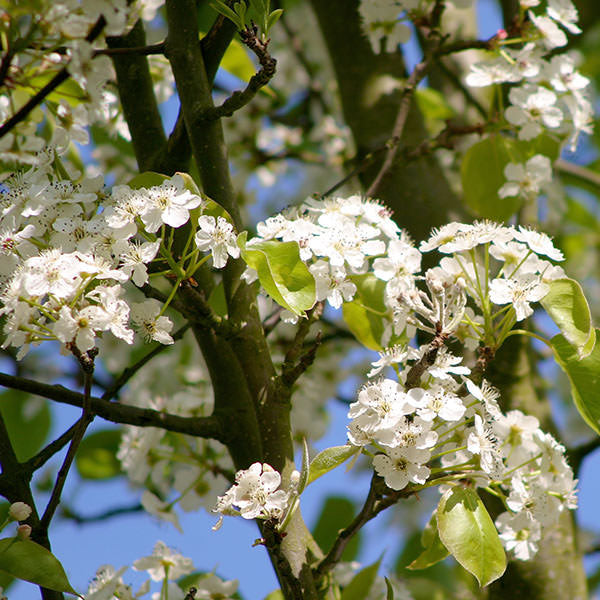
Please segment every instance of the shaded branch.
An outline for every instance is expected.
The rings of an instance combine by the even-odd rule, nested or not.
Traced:
[[[64,518],[72,520],[79,525],[83,524],[100,522],[105,521],[113,517],[135,513],[143,512],[143,506],[139,503],[136,504],[109,509],[94,515],[85,516],[78,513],[69,507],[63,507],[61,514]]]
[[[143,427],[154,427],[198,437],[207,438],[223,441],[224,435],[221,423],[215,416],[195,417],[184,417],[151,409],[143,408],[107,401],[100,398],[90,397],[91,408],[94,413],[104,419],[116,423],[133,425]],[[83,395],[60,385],[51,385],[23,378],[0,373],[0,385],[12,389],[16,389],[52,400],[60,403],[83,408]]]
[[[164,55],[165,44],[164,41],[156,44],[139,46],[125,47],[114,47],[94,50],[94,56],[102,55],[111,56],[139,55],[143,56],[154,55]]]

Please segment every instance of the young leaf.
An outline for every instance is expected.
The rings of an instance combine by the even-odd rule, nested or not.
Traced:
[[[521,203],[521,198],[509,198],[499,199],[498,191],[506,181],[504,174],[504,169],[509,162],[523,162],[523,157],[517,140],[500,135],[494,134],[473,145],[466,152],[461,165],[461,175],[464,200],[468,207],[478,216],[500,221],[506,220],[517,211]]]
[[[238,29],[244,29],[244,24],[240,20],[238,15],[230,8],[226,4],[220,0],[216,0],[209,4],[214,10],[228,18],[235,24]]]
[[[307,485],[311,483],[320,477],[343,463],[351,457],[361,451],[359,447],[347,444],[343,446],[336,446],[323,450],[315,456],[310,465],[308,480]]]
[[[386,585],[386,600],[394,600],[394,592],[393,587],[391,583],[387,577],[384,578]]]
[[[21,579],[52,590],[78,595],[71,586],[61,564],[53,554],[40,545],[30,540],[22,540],[15,537],[0,539],[0,571],[4,571],[17,579]]]
[[[302,467],[298,487],[298,494],[302,493],[308,484],[308,480],[310,469],[310,462],[308,446],[305,438],[303,438],[303,452]]]
[[[343,590],[341,596],[341,600],[364,600],[368,595],[375,581],[381,560],[380,558],[378,561],[366,567],[356,574],[347,586]]]
[[[247,264],[257,272],[259,281],[267,293],[281,306],[298,315],[302,315],[314,305],[316,298],[315,281],[313,276],[300,258],[298,244],[294,242],[281,242],[272,240],[246,244],[247,232],[242,232],[238,237],[238,244],[241,250],[242,257]]]
[[[600,344],[596,343],[591,351],[584,358],[580,359],[574,348],[563,335],[559,334],[551,339],[556,361],[566,373],[570,381],[573,400],[579,412],[585,421],[596,433],[600,434]],[[599,337],[596,329],[594,338]]]
[[[265,33],[269,33],[268,32],[276,23],[280,18],[283,13],[283,9],[277,9],[270,13],[268,17],[266,25],[266,29]]]
[[[348,498],[341,496],[328,496],[323,503],[318,519],[313,531],[313,535],[314,539],[320,548],[327,549],[331,548],[333,544],[338,537],[340,530],[344,529],[355,518],[356,512],[356,506]],[[356,559],[359,552],[362,539],[362,531],[358,531],[349,541],[342,554],[341,561],[350,561]]]
[[[556,279],[550,282],[550,291],[540,302],[548,314],[559,328],[565,339],[574,347],[579,358],[585,358],[594,348],[587,348],[590,338],[594,333],[589,306],[579,283],[571,278]]]
[[[450,489],[441,497],[437,510],[437,520],[439,536],[443,544],[462,566],[476,577],[482,588],[497,579],[503,574],[506,568],[506,556],[496,528],[483,503],[474,490],[456,486]]]
[[[421,537],[421,541],[424,551],[405,568],[412,570],[419,570],[427,568],[446,558],[449,554],[448,549],[443,545],[439,536],[437,524],[436,512],[434,512],[430,520],[424,530]]]

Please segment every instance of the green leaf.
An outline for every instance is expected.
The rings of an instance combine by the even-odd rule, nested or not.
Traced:
[[[283,13],[283,9],[277,9],[270,13],[267,20],[267,25],[265,33],[269,33],[268,32],[276,23],[280,18]]]
[[[348,498],[340,496],[328,496],[324,503],[316,525],[313,532],[313,537],[321,549],[328,550],[332,546],[338,535],[340,530],[346,527],[354,519],[356,510],[354,505]],[[343,552],[342,560],[347,561],[355,559],[358,554],[361,541],[361,532],[360,532],[350,540]]]
[[[359,447],[348,444],[343,446],[336,446],[328,448],[318,453],[312,461],[310,465],[308,480],[308,485],[314,481],[343,463],[351,457],[355,455],[360,451]]]
[[[40,545],[30,540],[24,540],[14,537],[0,539],[0,570],[5,572],[18,579],[27,581],[52,590],[78,595],[71,586],[61,564],[53,554]]]
[[[220,0],[216,0],[210,3],[210,5],[214,10],[228,18],[235,24],[238,29],[243,29],[244,25],[240,20],[237,14],[232,10],[223,2]]]
[[[58,103],[62,100],[67,100],[70,105],[75,106],[86,100],[89,96],[71,76],[46,96],[46,101]],[[22,78],[26,83],[26,88],[33,96],[38,92],[53,79],[57,75],[57,71],[43,71],[45,72]]]
[[[146,171],[133,177],[126,185],[132,189],[150,188],[156,186],[160,186],[169,176],[150,171]]]
[[[294,242],[281,242],[272,240],[246,244],[247,232],[242,232],[238,237],[238,244],[241,250],[242,257],[247,264],[257,272],[259,281],[267,293],[281,306],[298,315],[302,315],[313,306],[316,300],[315,280],[305,264],[300,258],[298,244]]]
[[[265,600],[285,600],[285,599],[281,590],[277,589],[268,594],[264,599]]]
[[[493,134],[470,147],[465,154],[461,166],[461,177],[464,200],[467,205],[477,216],[500,221],[506,220],[518,210],[522,202],[520,198],[499,198],[498,191],[506,181],[504,174],[504,169],[509,162],[523,162],[524,158],[518,142],[512,138],[505,137],[498,134]]]
[[[550,281],[550,291],[540,302],[548,314],[559,328],[563,336],[575,349],[579,358],[583,358],[593,350],[593,346],[588,348],[590,339],[594,332],[590,309],[580,284],[575,280],[567,278]]]
[[[448,549],[442,543],[438,531],[436,513],[434,512],[430,520],[423,531],[421,538],[422,545],[425,549],[418,557],[405,567],[412,570],[418,570],[425,569],[445,559],[449,554]]]
[[[350,278],[357,287],[357,292],[352,302],[344,303],[342,309],[344,320],[355,337],[366,347],[373,350],[383,350],[382,339],[385,329],[384,318],[387,314],[388,310],[384,303],[385,282],[368,273],[361,275],[350,276]]]
[[[438,530],[441,541],[458,562],[462,566],[477,578],[479,585],[483,587],[502,576],[506,568],[506,556],[496,528],[483,503],[474,490],[456,486],[446,491],[440,500],[437,511],[437,518]]]
[[[227,49],[220,64],[221,68],[243,81],[248,81],[255,74],[255,67],[253,62],[243,45],[240,41],[233,39]]]
[[[368,595],[376,579],[381,560],[380,558],[378,561],[366,567],[356,574],[347,586],[343,590],[341,596],[341,600],[364,600]]]
[[[600,345],[596,342],[592,351],[585,358],[580,359],[572,345],[567,341],[563,335],[559,334],[551,339],[556,361],[566,373],[570,381],[573,400],[579,412],[585,421],[596,433],[600,434]],[[595,340],[598,340],[598,330],[595,330]]]
[[[24,462],[36,454],[42,447],[48,436],[51,426],[51,414],[47,403],[39,398],[35,398],[23,392],[12,390],[7,390],[0,393],[0,412],[5,422],[11,443],[19,461]]]
[[[394,600],[394,592],[393,587],[391,583],[387,577],[384,578],[385,581],[386,587],[386,600]]]
[[[121,464],[116,457],[119,448],[121,436],[121,432],[116,429],[107,429],[98,431],[92,433],[83,439],[78,449],[75,460],[77,469],[81,477],[94,480],[103,479],[107,479],[115,477],[122,473]]]

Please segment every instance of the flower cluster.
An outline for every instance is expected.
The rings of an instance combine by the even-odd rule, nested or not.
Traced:
[[[190,210],[202,210],[206,203],[197,192],[188,189],[182,176],[178,174],[152,187],[135,189],[117,185],[109,196],[101,189],[101,179],[83,179],[79,184],[55,176],[52,169],[53,155],[49,153],[44,163],[7,181],[0,202],[0,266],[2,314],[6,316],[4,347],[16,346],[21,357],[31,345],[47,340],[57,340],[84,353],[94,346],[98,337],[107,331],[131,345],[134,335],[130,320],[147,341],[154,340],[164,344],[174,343],[170,333],[173,323],[163,314],[167,306],[155,300],[133,303],[125,301],[125,284],[130,280],[139,288],[149,281],[148,266],[151,262],[158,267],[162,264],[173,269],[181,279],[192,276],[194,272],[208,257],[200,258],[200,252],[211,252],[214,266],[221,269],[229,256],[239,256],[232,225],[222,216],[200,215],[186,248],[192,248],[182,257],[172,257],[172,238],[164,242],[166,227],[179,228],[190,220]]]
[[[222,514],[218,522],[213,529],[217,529],[221,526],[223,515],[240,515],[246,519],[269,519],[280,520],[284,514],[290,499],[290,491],[279,489],[281,484],[281,475],[266,463],[257,463],[252,464],[247,470],[237,471],[235,478],[235,483],[224,495],[219,497],[214,511]],[[292,480],[297,482],[299,473],[296,473]]]
[[[151,589],[152,582],[162,582],[162,592],[152,594],[153,599],[163,598],[167,597],[171,600],[184,600],[188,591],[187,587],[181,587],[175,582],[182,577],[191,574],[196,570],[191,559],[170,548],[163,541],[159,541],[155,544],[152,554],[134,561],[133,566],[134,571],[145,571],[149,577],[140,587],[138,591],[134,594],[130,586],[125,584],[122,577],[128,567],[117,570],[111,565],[104,565],[97,570],[96,575],[90,584],[86,596],[86,600],[98,600],[112,598],[118,598],[122,600],[133,600],[147,594]],[[206,575],[194,577],[195,598],[208,600],[212,599],[229,600],[235,595],[238,587],[238,580],[222,581],[214,572]]]
[[[543,527],[554,525],[562,510],[576,508],[575,487],[576,481],[565,459],[565,449],[540,429],[538,420],[517,410],[503,414],[498,407],[498,392],[485,381],[479,387],[466,377],[470,370],[458,364],[460,360],[441,348],[432,364],[427,364],[416,385],[410,386],[409,352],[395,351],[400,363],[405,363],[397,379],[380,378],[368,383],[359,391],[357,401],[351,404],[349,412],[348,438],[351,444],[362,447],[363,451],[373,456],[373,467],[391,489],[402,490],[411,484],[414,490],[469,479],[478,487],[490,489],[504,501],[507,510],[498,517],[497,526],[507,550],[512,550],[517,558],[525,560],[535,554]],[[424,347],[421,355],[430,350]]]
[[[481,87],[499,83],[515,83],[509,93],[510,106],[506,108],[504,116],[508,122],[516,128],[520,140],[532,140],[547,130],[557,134],[570,137],[572,149],[576,143],[580,132],[591,132],[593,108],[588,95],[590,82],[577,71],[574,58],[566,53],[556,54],[551,51],[567,44],[567,36],[561,27],[574,34],[580,33],[577,23],[578,13],[571,0],[548,0],[544,15],[539,15],[528,9],[528,24],[523,24],[521,35],[525,42],[518,50],[509,48],[510,39],[498,43],[496,57],[491,60],[474,64],[465,82],[470,86]],[[540,1],[522,0],[521,4],[525,9],[540,5]]]

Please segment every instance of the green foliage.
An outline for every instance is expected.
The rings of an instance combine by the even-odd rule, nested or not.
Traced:
[[[597,342],[589,355],[580,359],[575,349],[561,333],[552,338],[551,342],[556,360],[569,378],[573,400],[579,412],[585,421],[596,433],[600,434],[600,396],[598,392],[600,388],[600,346]],[[598,329],[594,338],[598,339]]]
[[[347,586],[342,590],[341,600],[364,600],[370,591],[376,579],[381,560],[381,559],[366,567],[356,574]]]
[[[270,0],[250,0],[248,5],[245,0],[235,1],[231,9],[226,3],[221,0],[214,0],[210,5],[213,9],[231,20],[240,31],[250,27],[255,22],[258,26],[264,38],[266,38],[270,30],[279,19],[283,11],[282,9],[270,10]]]
[[[346,528],[355,516],[355,508],[353,503],[347,498],[340,496],[329,496],[325,501],[317,523],[314,529],[313,536],[319,547],[326,551],[332,546],[339,533],[340,529]],[[361,532],[352,538],[344,550],[342,560],[349,561],[355,559],[359,551],[361,540]]]
[[[436,515],[435,511],[430,520],[424,529],[421,537],[421,541],[424,551],[406,567],[409,569],[414,570],[419,570],[427,568],[446,558],[449,554],[448,549],[442,543],[438,531]]]
[[[120,442],[121,434],[119,430],[115,429],[105,429],[90,434],[83,439],[78,449],[75,460],[78,473],[85,479],[109,479],[119,475],[122,473],[120,461],[116,457]]]
[[[496,528],[483,503],[475,491],[471,489],[455,486],[445,492],[440,500],[437,511],[437,521],[439,536],[443,544],[448,550],[464,568],[476,577],[482,588],[502,576],[506,568],[506,556]]]
[[[387,315],[388,310],[384,302],[385,282],[377,278],[371,273],[361,275],[353,275],[349,277],[357,287],[357,292],[352,302],[345,302],[342,307],[344,320],[355,337],[366,347],[373,350],[383,350],[382,339],[385,329],[384,319]]]
[[[595,332],[593,328],[590,309],[580,284],[575,280],[568,278],[554,280],[550,284],[550,292],[541,300],[541,304],[560,330],[565,339],[574,347],[579,358],[583,358],[592,352],[595,340]]]
[[[25,393],[14,390],[6,390],[0,394],[0,412],[5,422],[11,443],[15,451],[18,461],[23,462],[35,455],[42,447],[48,436],[51,426],[51,414],[47,403],[38,398],[34,398]]]
[[[518,142],[514,139],[497,134],[493,134],[470,147],[463,157],[461,168],[461,175],[463,195],[466,204],[477,216],[500,221],[506,220],[520,208],[521,198],[498,198],[498,191],[506,181],[504,174],[504,169],[509,162],[522,162],[523,158]]]
[[[360,448],[349,444],[342,446],[336,446],[328,448],[318,453],[312,461],[310,465],[308,480],[308,485],[314,481],[343,463],[351,457],[360,452]]]
[[[247,232],[242,232],[238,237],[238,244],[241,250],[241,256],[247,264],[257,272],[260,283],[265,290],[279,305],[293,313],[301,316],[315,304],[316,298],[315,280],[305,264],[300,258],[299,249],[297,242],[281,242],[272,240],[246,244]]]
[[[61,564],[53,554],[38,544],[30,540],[23,540],[16,538],[0,538],[0,570],[16,578],[30,582],[52,590],[78,595],[71,586]]]

